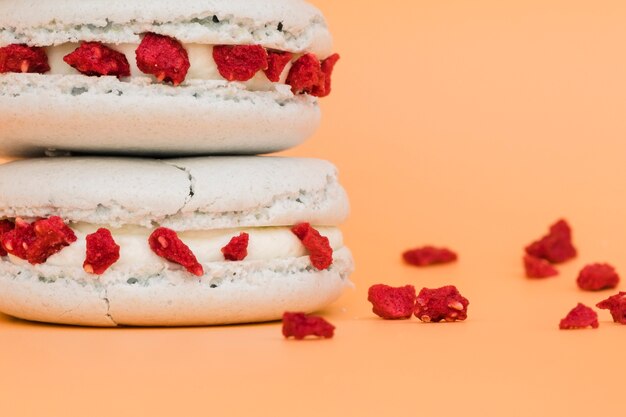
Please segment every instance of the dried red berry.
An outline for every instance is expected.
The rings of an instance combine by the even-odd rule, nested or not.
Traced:
[[[446,286],[436,289],[423,288],[418,295],[414,315],[424,322],[438,322],[442,320],[451,322],[465,320],[467,317],[467,308],[470,302],[461,295],[455,286]]]
[[[151,249],[158,255],[172,262],[180,264],[189,272],[197,276],[202,276],[204,273],[202,265],[197,260],[195,256],[189,248],[180,239],[175,231],[164,227],[159,227],[149,236],[149,244]]]
[[[318,59],[315,55],[309,53],[304,55],[303,55],[294,62],[287,77],[286,83],[292,87],[293,94],[297,94],[312,93],[320,84],[320,78],[322,74],[321,65]]]
[[[332,338],[334,335],[335,326],[334,326],[321,317],[309,315],[302,313],[297,313],[285,312],[283,315],[283,321],[282,332],[285,338],[293,337],[298,340],[303,339],[308,336],[317,336],[323,338]]]
[[[626,292],[619,292],[619,293],[608,298],[600,302],[596,306],[601,309],[608,309],[610,312],[614,321],[615,322],[623,324],[626,324]]]
[[[225,259],[231,261],[241,261],[245,259],[248,253],[247,249],[249,241],[249,235],[244,232],[237,236],[233,237],[226,246],[221,249]]]
[[[268,67],[264,71],[268,79],[273,82],[279,82],[280,77],[286,66],[289,63],[293,56],[294,55],[288,52],[276,51],[268,51],[267,54]]]
[[[63,58],[65,62],[85,75],[92,76],[108,76],[125,77],[130,76],[130,67],[125,55],[98,42],[83,42],[77,49]]]
[[[412,249],[404,252],[403,255],[404,260],[409,264],[422,267],[436,264],[448,263],[456,261],[458,257],[456,253],[446,248],[438,248],[431,246],[424,246],[424,247]]]
[[[10,72],[19,73],[38,73],[42,74],[50,71],[50,67],[48,63],[48,58],[44,49],[40,47],[32,47],[21,44],[14,44],[0,48],[0,73],[6,73]]]
[[[580,288],[584,290],[594,291],[615,288],[619,282],[619,277],[616,271],[611,265],[604,263],[596,263],[585,266],[580,272],[577,278],[577,283]]]
[[[181,44],[176,39],[166,36],[151,33],[147,33],[140,44],[136,51],[136,59],[138,68],[144,73],[154,75],[159,82],[171,82],[175,85],[178,85],[184,81],[190,66],[190,64],[187,52]]]
[[[228,81],[246,81],[252,78],[258,71],[268,69],[268,53],[261,45],[216,45],[213,49],[213,57],[217,65],[219,73]]]
[[[86,236],[86,258],[83,264],[83,269],[88,273],[101,275],[120,258],[120,246],[116,244],[109,230],[104,228],[100,228],[96,232]]]
[[[529,255],[525,255],[523,259],[526,273],[526,277],[531,278],[545,278],[554,276],[558,275],[558,270],[551,264],[547,261],[543,259],[534,257]]]
[[[539,258],[544,259],[552,263],[560,263],[575,257],[578,253],[572,243],[571,236],[571,228],[565,220],[560,220],[553,224],[550,228],[549,234],[527,246],[525,250],[527,254]]]
[[[588,327],[597,328],[599,326],[597,313],[592,309],[578,302],[578,305],[568,313],[566,317],[560,321],[559,328],[562,329],[580,329]]]
[[[7,252],[22,259],[26,260],[32,264],[39,264],[44,262],[51,256],[77,240],[74,233],[63,221],[59,216],[53,216],[47,219],[41,219],[36,221],[31,224],[19,218],[16,219],[15,228],[2,236],[2,243]]]
[[[309,252],[311,263],[316,269],[321,270],[328,268],[333,263],[333,251],[330,245],[328,238],[320,235],[318,231],[312,227],[309,223],[300,223],[291,228],[292,231],[302,242],[304,246]]]
[[[14,229],[15,225],[14,223],[9,220],[4,219],[6,220],[0,220],[0,256],[4,256],[8,255],[2,244],[2,236],[6,233]]]
[[[341,57],[337,54],[333,54],[321,62],[321,72],[320,81],[318,85],[314,88],[311,94],[318,97],[324,97],[328,96],[331,92],[331,80],[334,67],[337,62]]]
[[[382,284],[378,284],[370,287],[368,291],[368,300],[373,304],[373,312],[377,315],[385,319],[409,319],[415,310],[416,294],[415,288],[411,285],[407,285],[402,287],[393,287]]]

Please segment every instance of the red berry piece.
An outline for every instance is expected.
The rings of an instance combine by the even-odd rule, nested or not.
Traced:
[[[136,60],[138,68],[144,73],[154,75],[159,82],[170,82],[177,86],[184,81],[190,66],[188,55],[182,44],[175,39],[170,37],[147,32],[136,51]]]
[[[108,76],[125,77],[130,76],[130,67],[125,55],[98,42],[83,42],[77,49],[63,58],[66,63],[85,75],[92,76]]]
[[[337,62],[341,57],[337,54],[333,54],[321,62],[321,72],[320,81],[317,86],[313,88],[312,95],[319,97],[324,97],[328,96],[331,92],[331,80],[334,67]]]
[[[577,283],[580,288],[584,290],[593,291],[616,288],[619,282],[619,277],[616,271],[611,265],[604,263],[596,263],[585,266],[580,272],[577,278]]]
[[[318,59],[315,55],[309,53],[302,56],[294,62],[289,72],[286,83],[291,86],[293,94],[311,94],[324,80],[319,81],[322,75],[321,65]]]
[[[264,71],[268,79],[273,82],[278,82],[283,71],[294,55],[288,52],[274,51],[268,51],[267,54],[268,54],[267,58],[268,66]]]
[[[39,264],[43,263],[51,256],[77,240],[73,231],[65,224],[61,218],[56,215],[47,219],[37,220],[31,224],[20,218],[16,218],[15,228],[2,236],[2,243],[7,252],[11,254],[27,261],[32,264]]]
[[[560,220],[553,224],[550,228],[549,234],[534,242],[525,248],[527,254],[539,258],[544,259],[552,263],[560,263],[573,258],[578,254],[572,243],[571,228],[565,220]]]
[[[176,232],[167,228],[159,227],[149,236],[149,243],[150,247],[157,255],[170,261],[181,265],[189,272],[197,276],[202,276],[204,273],[202,265],[198,263],[197,259],[191,250],[179,238]]]
[[[316,269],[321,270],[328,268],[333,263],[333,251],[330,245],[328,238],[320,235],[318,231],[312,227],[309,223],[301,223],[294,226],[291,230],[302,242],[304,246],[309,252],[311,263]]]
[[[44,49],[39,47],[32,47],[21,44],[14,44],[0,48],[0,73],[6,73],[10,72],[17,73],[38,73],[42,74],[50,71],[50,67],[48,63],[48,58]]]
[[[217,65],[218,71],[227,81],[247,81],[253,77],[258,71],[268,69],[268,53],[261,45],[216,45],[213,49],[213,58]]]
[[[249,235],[244,232],[239,235],[232,238],[226,246],[221,249],[225,259],[231,261],[241,261],[245,259],[248,253],[247,249],[249,241]]]
[[[604,300],[597,304],[596,306],[601,309],[608,309],[610,312],[614,321],[615,322],[623,324],[626,324],[626,292],[619,292],[619,293]]]
[[[529,255],[525,255],[523,260],[526,274],[526,277],[531,278],[545,278],[554,276],[558,275],[558,270],[551,264],[547,261],[543,259],[534,257]]]
[[[6,220],[0,220],[0,256],[4,256],[8,255],[2,244],[2,237],[5,233],[9,232],[15,228],[15,224],[9,220],[4,219]]]
[[[422,267],[437,264],[449,263],[456,261],[458,257],[456,253],[446,248],[438,248],[431,246],[424,246],[424,247],[412,249],[404,252],[403,255],[404,260],[409,264]]]
[[[587,327],[598,328],[599,325],[597,313],[592,309],[578,302],[578,305],[568,313],[566,317],[560,321],[559,328],[562,329],[582,329]]]
[[[414,315],[424,322],[438,322],[442,320],[451,322],[456,321],[461,321],[467,319],[467,308],[470,302],[461,295],[455,286],[446,286],[436,289],[431,289],[423,288],[418,295]]]
[[[368,300],[373,304],[373,312],[377,315],[385,319],[409,319],[415,310],[416,294],[415,288],[411,285],[407,285],[402,287],[393,287],[382,284],[378,284],[370,287],[368,291]]]
[[[86,240],[86,258],[83,264],[83,269],[88,273],[101,275],[120,258],[120,246],[116,244],[109,230],[104,228],[100,228],[94,233],[87,235]]]
[[[332,338],[334,335],[335,326],[334,326],[321,317],[308,315],[304,313],[297,313],[285,312],[283,315],[282,328],[282,332],[285,338],[293,337],[298,340],[301,340],[308,336],[316,336],[322,338]]]

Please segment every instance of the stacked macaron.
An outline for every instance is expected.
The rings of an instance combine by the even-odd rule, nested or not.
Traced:
[[[295,146],[309,137],[320,122],[318,99],[330,94],[332,70],[339,57],[333,52],[330,34],[319,10],[301,0],[177,0],[108,0],[7,0],[0,3],[0,154],[12,156],[41,156],[44,152],[55,157],[25,159],[0,166],[0,312],[29,320],[95,326],[138,325],[203,325],[275,320],[285,311],[315,311],[335,300],[346,286],[354,263],[337,227],[348,215],[348,202],[333,165],[323,160],[254,156]]]

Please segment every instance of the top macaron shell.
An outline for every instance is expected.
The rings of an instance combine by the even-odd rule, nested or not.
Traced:
[[[156,83],[144,74],[121,81],[112,76],[90,77],[78,74],[23,74],[7,73],[0,76],[0,156],[39,156],[48,151],[165,157],[236,154],[260,154],[284,150],[301,144],[317,130],[321,117],[317,98],[306,94],[293,94],[289,85],[265,81],[269,86],[258,90],[248,88],[244,83],[215,79],[190,79],[178,86]],[[110,45],[139,45],[144,33],[151,32],[172,37],[186,45],[260,45],[267,49],[286,51],[296,54],[313,53],[321,60],[333,53],[332,40],[325,21],[318,9],[302,0],[182,0],[178,1],[154,0],[147,2],[140,0],[39,0],[35,1],[5,0],[0,2],[0,47],[12,44],[48,47],[84,41],[95,41]],[[127,60],[134,62],[135,57],[127,53]]]

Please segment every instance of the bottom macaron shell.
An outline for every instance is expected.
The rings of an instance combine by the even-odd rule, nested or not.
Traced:
[[[51,273],[43,277],[27,265],[19,266],[8,263],[0,263],[0,311],[11,316],[34,321],[64,324],[94,326],[195,326],[269,321],[280,319],[284,311],[298,311],[311,312],[321,309],[337,299],[350,283],[348,277],[354,267],[349,249],[343,248],[335,252],[333,264],[327,269],[319,271],[312,267],[307,257],[269,261],[217,262],[206,265],[203,277],[194,277],[181,270],[166,270],[155,276],[134,278],[123,280],[112,277],[101,279],[95,275],[91,281],[78,281]]]

